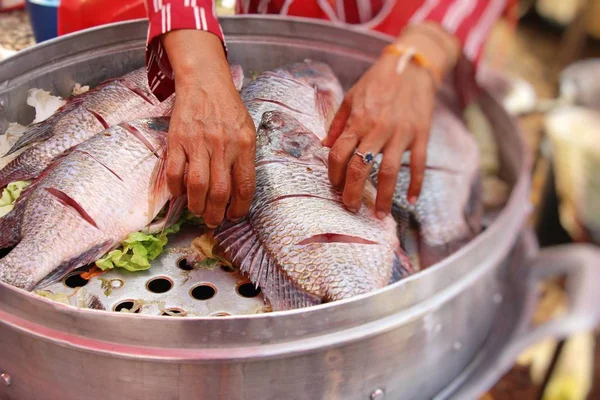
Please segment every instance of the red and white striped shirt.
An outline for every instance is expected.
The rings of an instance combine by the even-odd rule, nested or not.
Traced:
[[[483,45],[493,25],[502,15],[509,5],[516,5],[514,0],[237,0],[235,13],[242,14],[253,13],[298,16],[329,20],[336,23],[347,23],[363,29],[369,29],[397,37],[405,26],[427,20],[437,22],[459,39],[463,47],[464,59],[477,63],[480,56]],[[154,94],[161,100],[165,99],[173,93],[175,88],[172,70],[166,53],[159,39],[160,35],[176,29],[200,29],[217,35],[226,49],[226,43],[219,23],[216,16],[215,0],[145,0],[149,21],[149,28],[147,40],[146,62],[150,87]],[[455,81],[460,92],[469,91],[466,87],[470,85],[464,74],[473,76],[472,64],[466,67],[462,64],[456,67],[464,72],[455,74]]]

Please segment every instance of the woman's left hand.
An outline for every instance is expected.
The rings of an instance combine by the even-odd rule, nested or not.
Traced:
[[[411,150],[410,162],[411,178],[407,198],[414,205],[420,193],[425,169],[427,144],[436,95],[436,83],[432,72],[410,61],[401,75],[397,73],[398,55],[384,54],[347,93],[341,106],[334,118],[324,145],[331,148],[329,159],[329,177],[332,184],[343,191],[343,202],[348,210],[355,212],[359,209],[365,186],[372,164],[364,162],[360,154],[384,154],[378,174],[378,189],[376,203],[377,217],[382,218],[390,213],[397,177],[401,167],[403,152]],[[414,46],[444,73],[450,66],[448,54],[444,54],[443,47],[431,40],[429,36],[419,35],[417,29],[413,33],[399,38],[398,43],[407,46]],[[458,46],[447,51],[458,53]],[[448,34],[438,28],[444,36]],[[449,43],[456,43],[450,38]]]

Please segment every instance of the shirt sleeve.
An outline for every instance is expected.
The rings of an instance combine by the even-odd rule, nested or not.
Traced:
[[[146,47],[146,64],[149,86],[154,95],[162,102],[175,92],[174,75],[166,52],[160,39],[162,34],[179,29],[197,29],[215,34],[223,44],[225,51],[227,51],[223,33],[216,15],[215,0],[145,0],[146,7],[149,23]]]
[[[462,47],[462,53],[454,70],[453,79],[460,98],[465,106],[477,95],[479,89],[475,79],[477,67],[482,55],[485,43],[494,25],[507,11],[514,13],[519,1],[511,0],[444,0],[438,2],[423,15],[423,19],[439,23],[443,28],[457,37]]]

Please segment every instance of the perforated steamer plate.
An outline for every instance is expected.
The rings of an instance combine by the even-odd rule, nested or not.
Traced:
[[[87,268],[80,269],[66,276],[63,280],[42,289],[53,294],[65,293],[69,298],[71,305],[89,308],[103,309],[107,311],[128,312],[143,314],[173,316],[213,316],[218,317],[269,312],[270,309],[259,289],[237,271],[221,264],[209,267],[200,264],[192,265],[187,263],[185,257],[193,251],[191,245],[192,241],[204,233],[203,228],[184,226],[180,232],[169,236],[169,241],[162,254],[153,261],[149,270],[136,272],[131,272],[118,268],[86,281],[78,275]]]

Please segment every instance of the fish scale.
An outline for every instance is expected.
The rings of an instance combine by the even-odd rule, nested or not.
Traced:
[[[13,231],[6,226],[7,222],[20,224],[18,244],[7,256],[0,260],[0,280],[27,290],[46,285],[65,275],[72,270],[95,261],[122,242],[130,233],[143,230],[170,198],[166,190],[157,193],[157,210],[151,214],[149,209],[153,174],[159,160],[149,145],[155,149],[164,148],[168,123],[166,119],[148,119],[117,125],[96,135],[79,146],[54,165],[19,198],[9,218],[0,220],[0,236]]]

